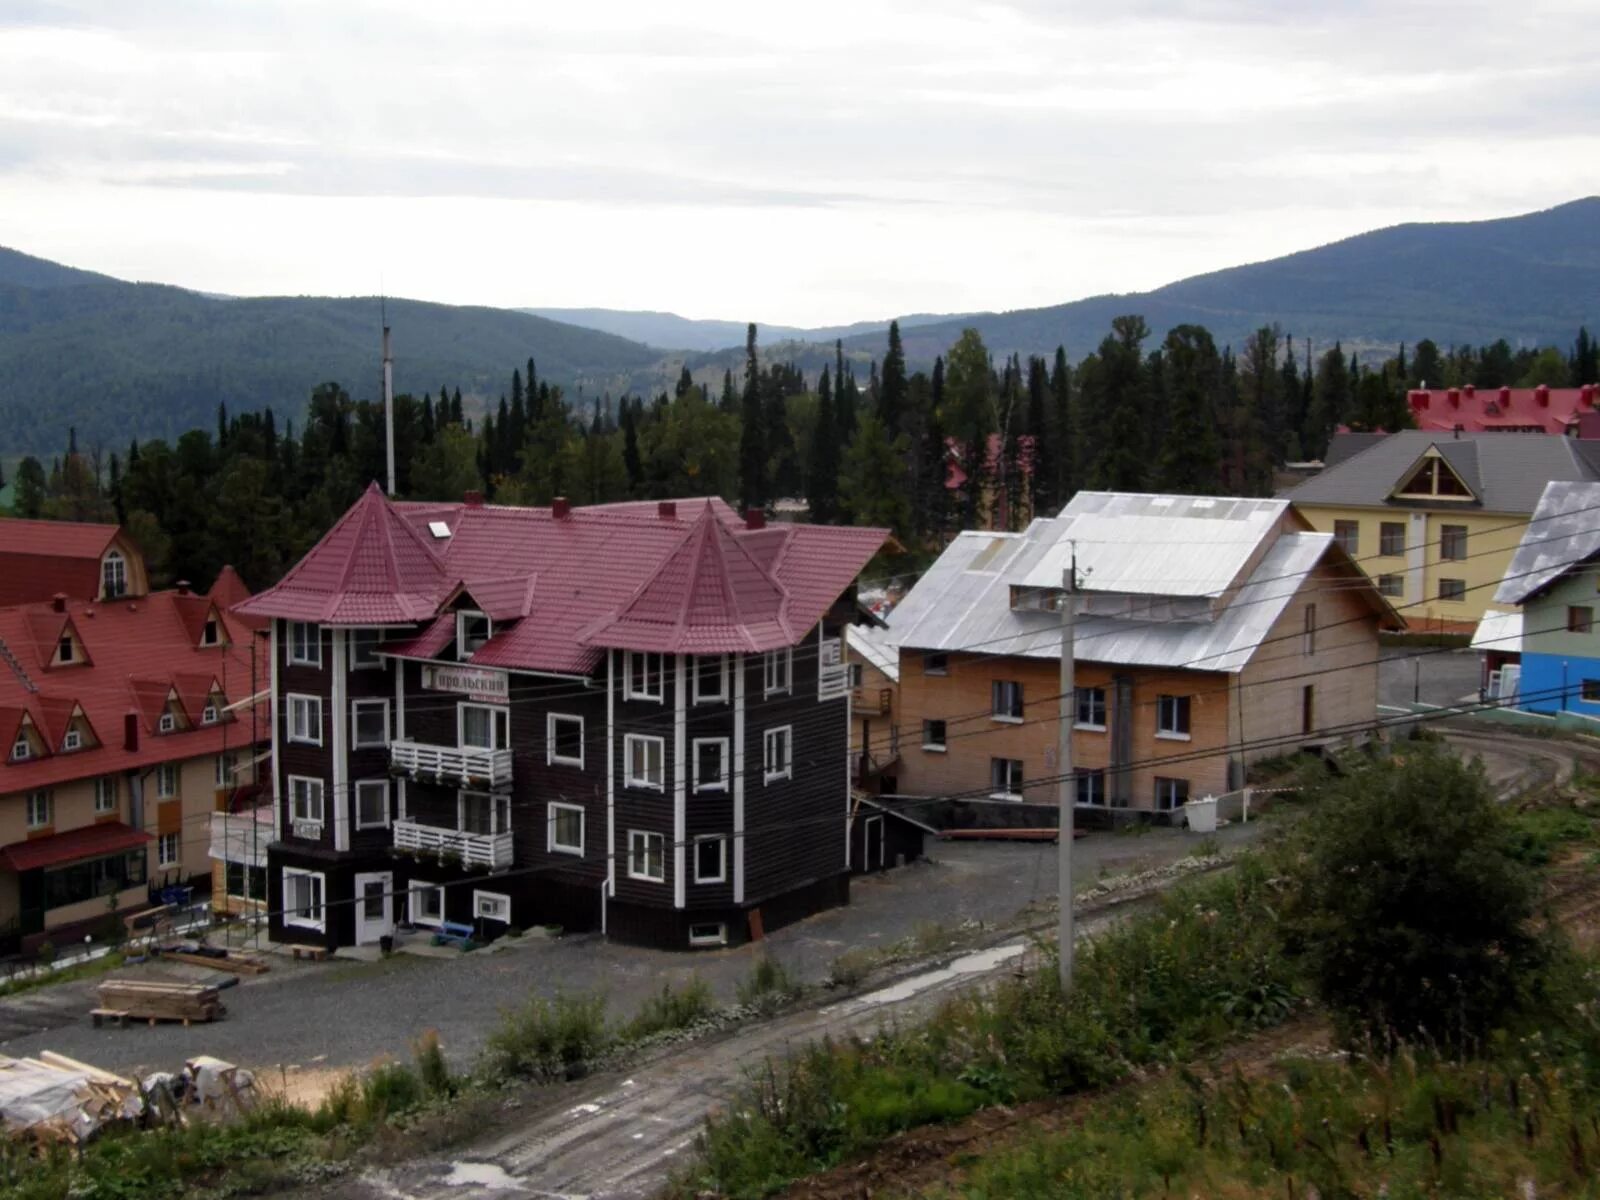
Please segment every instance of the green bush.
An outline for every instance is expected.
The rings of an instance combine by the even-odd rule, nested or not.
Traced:
[[[504,1079],[527,1078],[548,1081],[580,1077],[588,1071],[593,1061],[611,1046],[612,1040],[606,1021],[604,997],[560,995],[551,1001],[534,995],[520,1008],[507,1011],[496,1029],[490,1034],[484,1051],[486,1067],[493,1076]]]
[[[1538,984],[1547,949],[1530,928],[1540,881],[1528,868],[1512,825],[1493,799],[1480,765],[1468,765],[1438,748],[1422,746],[1391,762],[1349,759],[1343,776],[1324,785],[1315,821],[1308,822],[1293,921],[1294,947],[1303,954],[1316,988],[1348,1041],[1382,1044],[1425,1036],[1450,1047],[1466,1047],[1511,1016]]]
[[[676,991],[669,982],[663,983],[661,991],[648,999],[634,1018],[622,1028],[622,1040],[635,1041],[663,1031],[687,1028],[711,1016],[717,1010],[710,986],[697,976]]]
[[[425,1091],[431,1096],[452,1096],[457,1091],[457,1082],[450,1070],[444,1056],[437,1032],[429,1029],[412,1042],[412,1048],[417,1075]]]
[[[1541,866],[1549,863],[1559,845],[1592,841],[1598,832],[1595,819],[1570,807],[1538,807],[1519,812],[1511,818],[1509,852],[1516,860],[1530,865]]]
[[[803,986],[792,977],[784,966],[769,954],[763,953],[755,962],[748,977],[737,985],[738,1003],[764,1011],[769,1011],[800,995]]]

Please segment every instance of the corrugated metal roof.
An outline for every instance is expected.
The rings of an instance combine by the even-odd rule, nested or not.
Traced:
[[[1391,501],[1389,497],[1413,465],[1434,445],[1476,494],[1477,502],[1440,501],[1430,507],[1455,507],[1510,513],[1531,513],[1537,505],[1543,485],[1549,480],[1586,481],[1600,479],[1600,443],[1541,434],[1493,433],[1463,433],[1459,437],[1418,430],[1395,432],[1281,495],[1297,504],[1417,507],[1419,502]]]
[[[849,649],[892,681],[899,682],[898,646],[889,630],[878,626],[850,625],[845,628],[845,636]]]
[[[1472,637],[1471,648],[1478,650],[1521,654],[1523,621],[1521,609],[1509,610],[1487,609]]]
[[[912,649],[979,652],[1053,658],[1060,653],[1060,617],[1051,611],[1014,611],[1010,606],[1012,584],[1035,576],[1048,555],[1055,559],[1064,532],[1074,525],[1059,518],[1036,520],[1025,534],[999,535],[966,533],[958,536],[889,617],[889,632],[896,645]],[[1211,619],[1158,621],[1081,614],[1076,624],[1077,654],[1082,660],[1113,665],[1176,667],[1227,672],[1241,671],[1288,602],[1333,543],[1329,534],[1285,533],[1278,536],[1225,607]],[[1122,584],[1145,584],[1148,592],[1163,561],[1183,564],[1177,570],[1203,577],[1183,584],[1210,588],[1226,568],[1219,567],[1207,577],[1191,556],[1172,554],[1181,548],[1171,534],[1205,526],[1179,517],[1138,526],[1148,537],[1141,545],[1118,545],[1105,550],[1106,574]],[[1240,545],[1210,543],[1213,554],[1245,563],[1275,527],[1282,501],[1217,499],[1218,521],[1234,521]],[[1099,492],[1084,501],[1090,511],[1116,510],[1122,498]],[[1129,496],[1130,509],[1162,510],[1144,503],[1149,497]],[[986,552],[993,554],[989,570],[969,569]],[[1172,497],[1180,513],[1194,498]],[[1080,546],[1079,569],[1089,562]],[[1103,582],[1091,576],[1092,586],[1098,590]],[[1150,563],[1131,561],[1142,554]]]
[[[1546,484],[1527,529],[1493,598],[1498,603],[1520,604],[1557,580],[1570,569],[1600,554],[1600,483],[1553,481]]]

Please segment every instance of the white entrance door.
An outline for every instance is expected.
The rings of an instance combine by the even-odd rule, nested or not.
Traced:
[[[381,936],[392,934],[394,929],[393,912],[393,876],[391,872],[357,873],[354,878],[356,898],[356,943],[360,945],[376,943]]]

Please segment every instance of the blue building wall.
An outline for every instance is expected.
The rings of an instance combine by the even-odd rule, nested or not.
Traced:
[[[1586,701],[1582,698],[1584,680],[1593,680],[1591,695],[1600,696],[1600,658],[1536,653],[1524,651],[1519,689],[1521,707],[1530,711],[1545,713],[1572,712],[1600,718],[1600,700]]]

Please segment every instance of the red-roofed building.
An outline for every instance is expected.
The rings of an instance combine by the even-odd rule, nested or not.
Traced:
[[[101,578],[127,585],[121,595],[108,600],[89,583],[67,596],[0,609],[0,949],[31,948],[48,939],[60,942],[102,932],[113,913],[145,907],[162,885],[203,882],[211,875],[210,816],[245,781],[258,744],[266,744],[269,726],[264,709],[254,709],[252,671],[251,626],[226,612],[226,604],[249,596],[231,569],[220,595],[200,595],[183,588],[146,594],[146,569],[137,549],[106,525],[82,546],[100,548],[84,578],[91,581],[112,552],[121,556],[118,572]],[[0,527],[48,525],[62,531],[62,546],[78,545],[70,524],[4,521]],[[28,581],[10,581],[25,592]]]
[[[421,927],[470,926],[480,938],[538,923],[604,931],[620,939],[672,947],[729,944],[848,898],[849,700],[839,634],[853,612],[854,578],[887,537],[884,531],[746,521],[720,500],[539,508],[393,503],[374,486],[276,586],[240,604],[238,614],[270,625],[276,837],[268,851],[270,933],[277,940],[332,946],[376,942],[402,922]]]
[[[1589,383],[1581,387],[1553,388],[1543,385],[1533,388],[1477,388],[1472,385],[1446,389],[1412,389],[1407,396],[1414,422],[1419,429],[1438,432],[1499,432],[1538,433],[1590,437],[1600,435],[1600,384]]]
[[[142,553],[119,525],[5,518],[0,519],[0,606],[48,601],[59,593],[73,600],[88,601],[142,596],[150,590]]]

